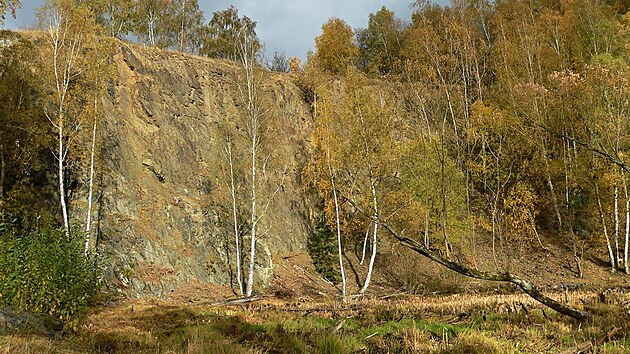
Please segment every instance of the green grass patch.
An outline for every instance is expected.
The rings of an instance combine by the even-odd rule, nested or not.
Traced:
[[[608,354],[615,354],[630,353],[630,339],[624,339],[622,340],[612,341],[604,344],[600,349],[601,353]]]
[[[626,324],[621,312],[609,314],[605,319],[579,324],[563,317],[544,317],[540,311],[531,310],[528,314],[500,314],[488,313],[484,316],[474,315],[452,324],[446,323],[446,318],[453,318],[453,314],[419,314],[404,308],[375,308],[353,313],[351,317],[346,318],[339,314],[333,318],[315,315],[301,316],[278,310],[270,310],[263,313],[252,311],[243,312],[218,308],[202,310],[196,307],[180,306],[145,306],[134,309],[130,306],[121,308],[116,314],[103,316],[114,321],[103,321],[103,326],[77,333],[71,341],[69,353],[124,353],[128,352],[147,353],[242,353],[251,352],[278,353],[435,353],[520,353],[543,352],[553,347],[563,351],[588,342],[594,343],[596,352],[609,353],[629,353],[630,342],[627,338]],[[68,348],[68,341],[64,341],[62,348]],[[60,343],[51,343],[56,348]]]
[[[219,318],[212,324],[212,328],[219,333],[225,336],[228,336],[240,342],[266,341],[268,336],[268,330],[262,325],[249,323],[243,320],[241,317],[233,316],[234,317]]]
[[[286,331],[295,333],[296,332],[318,332],[325,329],[334,327],[338,322],[338,320],[326,318],[316,317],[305,317],[307,318],[291,319],[287,319],[281,322],[283,326]]]
[[[396,322],[387,322],[377,326],[370,326],[360,331],[360,336],[365,337],[371,336],[375,334],[382,336],[396,334],[414,327],[420,330],[428,332],[434,336],[439,338],[446,337],[454,337],[459,333],[464,332],[469,330],[469,328],[462,325],[453,325],[434,322],[430,322],[422,320],[404,319]]]
[[[323,354],[340,354],[351,353],[352,349],[341,337],[334,335],[325,334],[315,338],[314,348],[316,353]]]

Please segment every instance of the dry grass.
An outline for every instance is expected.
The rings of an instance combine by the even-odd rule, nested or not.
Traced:
[[[58,353],[55,349],[55,341],[50,339],[41,337],[24,335],[25,336],[11,335],[4,337],[0,337],[0,354],[39,354]]]
[[[376,353],[386,351],[401,353],[526,353],[566,350],[590,342],[598,353],[626,353],[630,347],[630,324],[627,306],[630,302],[630,294],[623,290],[608,291],[604,297],[594,292],[556,293],[554,297],[577,306],[582,304],[596,316],[591,323],[579,323],[542,308],[523,295],[455,295],[436,297],[406,297],[402,299],[355,298],[345,303],[331,301],[321,302],[269,298],[245,306],[214,307],[207,305],[185,305],[155,300],[138,301],[94,311],[87,324],[76,333],[61,339],[16,335],[0,337],[0,353],[208,353],[250,353],[254,352],[285,353],[348,353],[359,352]]]
[[[444,351],[445,353],[460,354],[472,354],[476,353],[483,354],[487,354],[510,353],[500,342],[486,334],[478,332],[471,332],[459,335],[448,348]]]

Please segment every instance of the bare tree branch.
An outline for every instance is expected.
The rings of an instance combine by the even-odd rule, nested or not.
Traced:
[[[543,294],[531,283],[515,275],[508,272],[490,272],[482,271],[454,262],[443,257],[437,253],[429,249],[422,244],[410,238],[398,233],[389,225],[378,220],[374,220],[369,214],[362,211],[354,201],[344,196],[344,198],[356,208],[360,213],[378,223],[403,245],[416,252],[460,274],[477,279],[512,283],[516,285],[527,294],[544,305],[560,313],[576,319],[582,321],[586,320],[592,317],[590,313],[572,308],[557,301]]]

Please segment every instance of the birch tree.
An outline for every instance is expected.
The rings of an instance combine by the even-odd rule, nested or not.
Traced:
[[[347,284],[343,258],[344,257],[342,232],[341,225],[341,209],[339,192],[337,188],[336,177],[338,165],[332,158],[339,158],[341,151],[339,141],[335,139],[335,132],[339,127],[336,123],[333,117],[334,111],[331,106],[330,93],[325,85],[318,89],[317,98],[314,104],[315,117],[317,125],[313,135],[315,146],[317,150],[317,156],[307,171],[307,175],[317,187],[325,199],[332,195],[333,211],[325,213],[328,220],[332,219],[335,226],[337,241],[337,254],[340,273],[342,284],[342,298],[345,302],[347,291]],[[325,212],[330,210],[324,206]]]
[[[98,113],[98,107],[99,80],[98,76],[95,80],[93,104],[93,117],[91,142],[88,181],[88,199],[84,245],[84,252],[86,255],[89,253],[92,236],[92,209],[95,166],[97,139]]]
[[[51,107],[46,112],[47,118],[56,131],[57,143],[55,154],[57,162],[58,192],[63,224],[66,236],[70,238],[70,224],[67,197],[66,178],[66,161],[77,132],[80,128],[83,118],[77,109],[78,105],[78,93],[82,85],[76,85],[89,62],[88,58],[82,55],[82,52],[95,34],[95,28],[93,15],[85,6],[75,5],[73,1],[67,0],[49,0],[40,10],[38,14],[40,25],[46,34],[47,46],[42,48],[42,55],[45,66],[45,77],[49,79],[53,94]]]
[[[241,118],[245,127],[245,132],[248,143],[247,151],[249,155],[247,159],[249,165],[248,169],[249,209],[249,234],[250,238],[248,274],[245,289],[245,296],[249,297],[253,295],[257,244],[259,237],[265,233],[259,229],[261,220],[266,214],[269,207],[275,196],[283,188],[286,171],[282,172],[281,179],[271,193],[268,189],[270,181],[266,173],[269,163],[269,157],[270,151],[265,149],[268,127],[271,118],[262,103],[260,88],[262,77],[257,61],[257,54],[260,49],[258,39],[253,33],[253,28],[243,28],[239,33],[237,45],[238,51],[238,56],[241,66],[241,75],[238,84],[239,95],[244,107],[243,114]]]
[[[99,21],[107,30],[108,34],[112,37],[120,39],[124,39],[127,35],[133,24],[133,8],[134,2],[126,0],[105,0],[100,12]]]
[[[174,47],[176,45],[179,25],[175,25],[176,30],[173,27],[176,22],[174,19],[177,9],[170,0],[134,0],[133,7],[135,10],[133,13],[133,32],[145,44],[162,48]]]
[[[339,202],[335,196],[355,201],[371,213],[370,218],[359,224],[369,225],[369,242],[370,254],[365,280],[359,292],[364,293],[368,288],[372,279],[379,241],[379,224],[372,221],[381,218],[388,219],[392,212],[387,199],[395,194],[389,193],[396,180],[397,160],[396,128],[399,123],[395,113],[395,106],[388,103],[389,96],[378,89],[369,85],[367,79],[355,69],[349,68],[343,84],[338,91],[317,99],[317,107],[330,107],[326,116],[321,115],[318,123],[323,130],[318,137],[320,169],[327,171],[323,176],[332,195],[335,207],[334,220],[336,225],[339,214]],[[338,231],[338,242],[340,238],[340,226]]]
[[[201,31],[203,26],[204,20],[203,12],[201,11],[197,0],[177,0],[173,6],[177,7],[173,25],[177,32],[177,42],[176,46],[178,51],[190,53],[197,53],[201,46]]]
[[[85,84],[85,92],[91,91],[92,97],[91,107],[84,107],[83,111],[87,113],[86,122],[87,126],[90,122],[88,121],[91,117],[91,123],[90,136],[86,139],[90,142],[86,152],[89,157],[87,183],[87,204],[85,228],[84,251],[86,255],[90,252],[92,246],[96,244],[92,225],[93,223],[94,197],[95,193],[94,182],[96,177],[100,143],[99,140],[99,127],[102,126],[103,111],[100,103],[104,95],[106,95],[107,83],[115,76],[113,64],[110,58],[113,56],[114,48],[111,41],[105,40],[91,42],[90,65],[86,69],[83,75],[86,80],[93,81]]]
[[[241,232],[242,228],[241,221],[239,215],[239,206],[238,202],[241,190],[236,183],[237,163],[233,148],[234,144],[232,136],[228,132],[226,139],[226,145],[224,151],[224,155],[225,161],[228,165],[224,172],[228,181],[228,187],[230,196],[231,208],[235,244],[235,260],[237,271],[236,275],[239,295],[244,297],[245,293],[245,289],[243,281],[243,274],[242,269],[243,265],[242,248],[241,244],[242,236]]]
[[[269,207],[277,194],[283,187],[285,173],[282,173],[277,185],[273,185],[271,176],[275,177],[277,167],[272,155],[273,150],[268,148],[268,132],[273,124],[273,117],[261,91],[261,84],[264,78],[257,60],[260,49],[260,43],[255,32],[255,23],[248,18],[239,18],[235,7],[214,13],[210,25],[213,34],[209,37],[205,37],[200,51],[202,55],[213,56],[235,60],[241,65],[235,79],[237,94],[240,109],[233,122],[228,123],[224,128],[223,135],[226,143],[222,146],[223,156],[221,165],[227,192],[225,199],[226,204],[230,206],[228,214],[233,234],[230,238],[235,250],[233,258],[236,270],[235,290],[240,297],[251,297],[254,291],[258,244],[260,240],[271,227],[263,221]]]
[[[247,130],[250,140],[250,165],[251,169],[250,182],[250,237],[249,268],[246,286],[246,296],[251,296],[253,291],[255,262],[256,258],[256,247],[259,217],[258,210],[258,190],[257,179],[258,167],[260,157],[258,155],[260,143],[260,128],[262,111],[258,101],[257,77],[255,77],[256,54],[255,39],[244,31],[240,33],[238,45],[238,51],[243,71],[245,83],[238,86],[241,96],[245,106],[245,111],[246,121],[248,125]]]
[[[604,234],[612,271],[627,269],[625,264],[627,237],[622,234],[621,225],[622,221],[620,200],[625,197],[625,181],[628,170],[625,165],[612,164],[606,160],[607,156],[623,162],[630,142],[630,126],[627,117],[630,112],[630,84],[627,78],[628,68],[626,64],[606,55],[598,59],[596,63],[585,68],[583,75],[583,79],[579,81],[576,91],[590,103],[580,112],[583,117],[574,127],[583,131],[578,140],[589,142],[585,145],[598,148],[590,152],[591,158],[592,179],[596,181],[595,186],[595,191],[602,229]],[[607,222],[612,222],[611,226],[605,227]],[[599,150],[602,154],[598,154],[594,151]]]
[[[629,252],[630,230],[630,197],[629,199],[626,177],[624,174],[623,181],[623,185],[625,205],[625,232],[624,247],[623,260],[624,270],[626,274],[630,274],[630,267],[628,264]]]
[[[255,33],[256,22],[245,16],[239,17],[237,9],[233,6],[225,10],[214,12],[211,19],[206,27],[206,32],[202,39],[200,54],[206,56],[213,58],[226,59],[238,61],[243,61],[240,53],[241,49],[239,44],[244,36],[248,37],[255,55],[259,52],[262,46]]]

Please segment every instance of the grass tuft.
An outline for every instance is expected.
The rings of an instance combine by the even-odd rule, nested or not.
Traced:
[[[455,338],[452,344],[445,350],[441,353],[460,354],[491,354],[506,353],[500,342],[480,332],[470,332],[461,334]]]
[[[323,354],[341,354],[350,353],[351,349],[346,346],[341,338],[337,336],[333,335],[323,335],[315,339],[315,347],[316,353]]]

